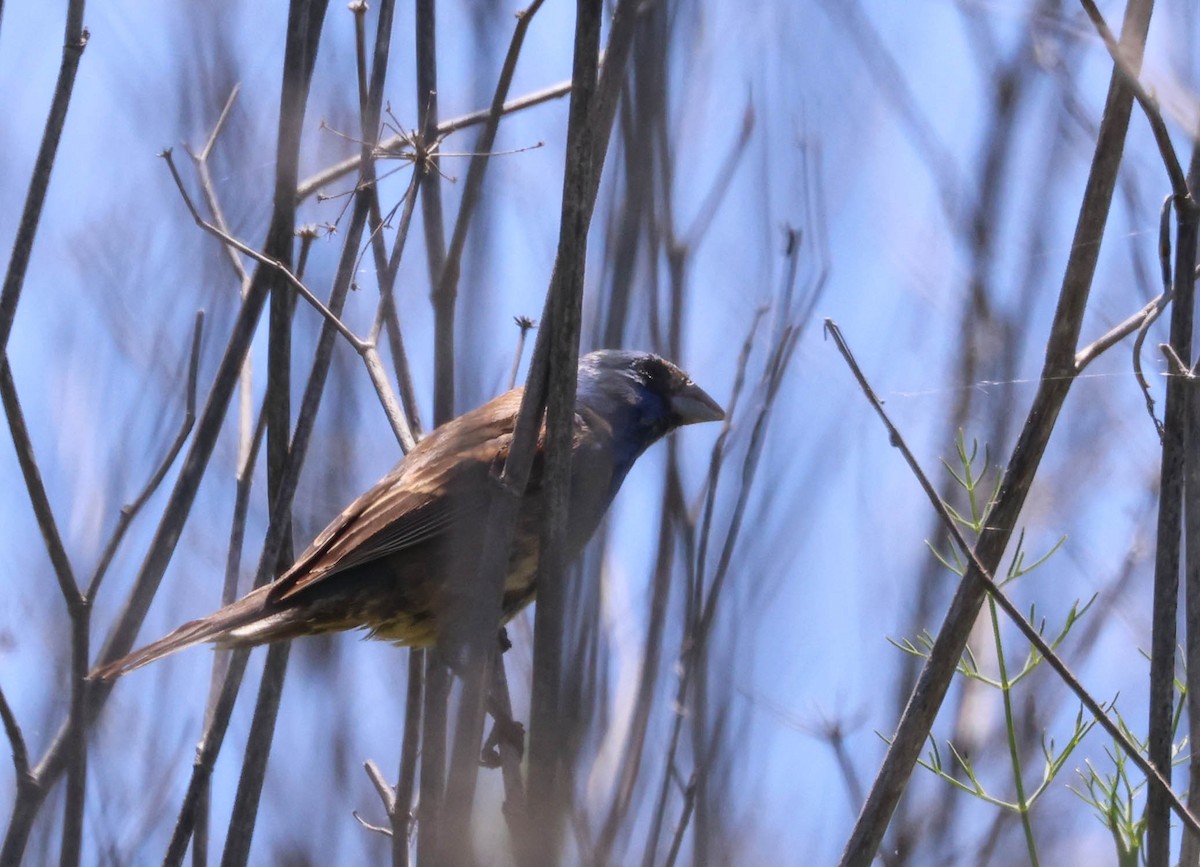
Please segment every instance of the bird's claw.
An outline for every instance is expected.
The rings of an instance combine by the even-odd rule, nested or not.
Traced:
[[[480,755],[480,765],[487,768],[496,768],[503,764],[499,746],[506,744],[514,749],[518,762],[524,756],[525,729],[523,724],[511,718],[494,717],[493,726],[486,739]]]

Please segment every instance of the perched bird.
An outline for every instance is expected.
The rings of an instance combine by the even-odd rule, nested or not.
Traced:
[[[489,475],[503,468],[511,442],[523,389],[516,388],[432,431],[389,473],[342,512],[281,577],[208,616],[185,624],[164,638],[94,671],[91,677],[107,681],[186,647],[209,641],[222,648],[245,647],[302,636],[358,628],[369,630],[369,636],[408,646],[429,646],[438,641],[464,585],[461,576],[471,577],[478,568],[489,504]],[[652,354],[602,349],[580,358],[574,425],[567,556],[575,558],[592,535],[635,460],[654,442],[681,425],[724,419],[723,409],[674,364]],[[504,586],[503,615],[505,622],[534,599],[542,508],[543,428],[528,485],[520,506]]]

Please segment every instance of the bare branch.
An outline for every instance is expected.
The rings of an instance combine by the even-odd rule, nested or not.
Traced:
[[[243,253],[261,264],[267,266],[282,275],[310,305],[328,321],[358,351],[362,351],[363,343],[349,328],[340,321],[293,272],[287,265],[252,248],[224,232],[220,228],[204,219],[199,213],[185,187],[174,163],[171,149],[167,148],[160,154],[166,161],[172,176],[190,214],[197,225],[227,245]]]
[[[67,10],[61,64],[42,138],[34,165],[25,202],[14,240],[11,256],[0,295],[0,357],[4,357],[29,263],[72,94],[79,63],[89,38],[88,30],[83,26],[84,0],[70,0]]]
[[[11,747],[12,757],[18,789],[24,781],[30,779],[30,768],[27,748],[19,724],[2,688],[0,688],[0,722],[2,722]]]
[[[82,607],[83,601],[45,489],[19,400],[8,359],[0,356],[0,394],[20,467],[37,522],[61,592],[70,612]]]
[[[1115,68],[1143,110],[1150,125],[1174,194],[1177,198],[1188,198],[1190,194],[1185,174],[1171,143],[1169,134],[1156,100],[1149,95],[1139,80],[1138,73],[1141,64],[1140,49],[1132,58],[1126,47],[1120,45],[1093,0],[1079,0],[1094,25],[1113,60]]]
[[[312,196],[322,187],[358,171],[361,164],[361,157],[355,156],[333,165],[315,174],[301,183],[297,190],[297,200],[302,201]],[[502,115],[512,114],[570,94],[571,84],[568,80],[504,103],[501,111]],[[490,107],[460,117],[440,122],[436,127],[436,139],[440,140],[455,132],[486,122],[494,113]],[[407,134],[392,136],[379,142],[376,147],[376,151],[383,152],[399,149],[407,144],[408,138]]]

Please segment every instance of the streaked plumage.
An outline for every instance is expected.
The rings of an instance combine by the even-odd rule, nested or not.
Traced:
[[[457,584],[449,576],[470,574],[478,565],[488,507],[489,476],[504,467],[523,390],[517,388],[437,428],[420,442],[393,470],[344,510],[279,579],[202,619],[189,622],[166,637],[93,672],[93,678],[110,679],[191,645],[209,641],[223,647],[242,647],[313,634],[365,627],[373,637],[413,647],[434,644]],[[654,355],[603,349],[580,359],[576,408],[568,534],[569,556],[576,556],[589,539],[634,462],[649,445],[680,425],[724,418],[723,410],[676,366]],[[542,447],[540,441],[510,551],[503,606],[505,621],[534,598],[542,502]]]

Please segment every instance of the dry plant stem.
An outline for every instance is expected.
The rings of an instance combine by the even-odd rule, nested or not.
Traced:
[[[505,565],[521,497],[527,483],[540,419],[547,400],[551,342],[562,339],[563,330],[555,325],[563,314],[564,268],[569,267],[560,250],[543,313],[511,447],[505,467],[493,487],[477,583],[479,603],[464,618],[464,637],[474,645],[464,682],[462,724],[457,733],[456,760],[458,771],[457,792],[468,793],[473,790],[475,775],[465,764],[476,759],[482,734],[483,678],[488,654],[493,650],[495,625],[499,620],[500,599]],[[584,243],[611,128],[612,110],[605,110],[604,96],[611,92],[611,105],[615,107],[632,36],[633,2],[622,0],[614,16],[606,65],[599,89],[601,97],[588,119],[595,161],[583,173],[584,163],[576,159],[570,143],[577,140],[576,114],[569,123],[568,168],[585,175],[586,185],[578,203],[584,228],[583,237],[569,241]],[[531,834],[523,834],[518,847],[534,855]],[[540,589],[539,621],[546,617],[546,597]],[[555,377],[567,377],[574,383],[575,369],[558,369]],[[554,841],[541,840],[551,859],[556,848]],[[531,761],[533,753],[533,724],[531,728]],[[564,212],[570,206],[564,195]],[[564,230],[559,244],[568,238]],[[578,79],[578,64],[573,79]]]
[[[14,768],[16,787],[19,788],[28,781],[32,782],[27,747],[20,726],[1,687],[0,690],[0,720],[3,724],[6,735],[9,741]]]
[[[373,146],[364,143],[361,155],[362,172],[357,187],[357,194],[366,198],[367,218],[371,229],[368,243],[374,255],[380,298],[374,322],[368,340],[363,343],[360,355],[403,452],[407,453],[415,446],[416,440],[407,415],[398,402],[387,378],[377,347],[380,330],[389,312],[395,324],[393,349],[398,381],[403,389],[411,389],[407,358],[395,313],[393,288],[400,260],[407,239],[419,179],[415,172],[404,199],[404,209],[391,261],[387,260],[383,237]],[[360,125],[362,142],[372,142],[379,124],[380,110],[373,107],[374,94],[381,94],[386,74],[387,47],[377,40],[369,87],[365,48],[364,18],[366,3],[355,3],[350,7],[355,14],[358,77],[360,94]],[[390,0],[380,11],[380,21],[391,27],[393,6]],[[407,403],[415,406],[415,400],[411,399]]]
[[[208,164],[209,157],[234,105],[240,89],[240,84],[235,84],[204,146],[198,154],[185,147],[196,167],[203,195],[216,227],[225,234],[232,235],[216,194]],[[228,245],[223,245],[232,269],[242,285],[243,298],[249,283],[250,275],[239,257],[236,249]]]
[[[260,586],[271,578],[286,531],[291,507],[314,423],[334,340],[333,330],[327,322],[321,333],[313,369],[302,400],[288,464],[270,516],[269,527],[255,574],[254,586]],[[163,865],[176,865],[182,862],[195,821],[200,797],[205,789],[224,738],[248,658],[248,650],[234,650],[231,655],[229,667],[218,698],[199,745],[193,773],[167,854]],[[348,291],[349,276],[340,270],[333,294],[334,305],[340,308]]]
[[[565,552],[581,317],[588,232],[599,175],[598,158],[602,158],[601,140],[607,141],[607,130],[602,134],[591,122],[599,91],[596,70],[599,61],[602,3],[597,0],[577,0],[572,91],[568,123],[562,209],[558,249],[554,268],[551,316],[544,319],[538,337],[548,335],[548,371],[543,524],[538,567],[538,615],[535,624],[529,746],[529,821],[540,832],[532,863],[553,864],[560,860],[562,821],[568,799],[558,763],[563,742],[561,693],[565,594],[563,585],[568,564]]]
[[[658,530],[659,543],[656,555],[647,633],[641,657],[638,687],[619,775],[607,816],[596,841],[594,862],[599,863],[613,863],[612,849],[629,809],[640,773],[659,672],[675,558],[677,539],[673,528],[685,509],[677,484],[677,450],[671,449],[668,454],[667,492]]]
[[[411,828],[413,797],[416,785],[417,761],[420,743],[425,662],[426,653],[422,650],[409,650],[404,729],[401,751],[398,781],[394,798],[395,808],[391,815],[393,867],[407,867],[410,863],[409,835]]]
[[[437,85],[436,12],[434,0],[418,0],[415,6],[416,100],[419,130],[416,140],[419,145],[414,167],[420,192],[430,286],[436,287],[445,259],[445,244],[439,167],[432,151],[437,145]],[[418,842],[418,864],[435,863],[441,834],[440,827],[445,785],[447,703],[450,684],[449,674],[438,654],[426,653],[426,663],[419,802],[421,811]],[[451,419],[454,414],[454,354],[453,301],[448,305],[435,293],[431,299],[434,309],[434,398],[433,419],[435,427]]]
[[[5,356],[6,350],[39,224],[80,61],[88,40],[88,33],[83,24],[85,0],[70,0],[67,8],[61,64],[40,146],[30,178],[30,182],[0,295],[0,357]]]
[[[387,329],[398,384],[404,409],[399,417],[405,420],[408,439],[415,442],[421,426],[410,370],[394,299],[394,286],[402,254],[407,240],[418,189],[417,176],[414,171],[404,197],[400,221],[390,260],[387,255],[382,230],[384,224],[379,203],[378,184],[371,184],[361,193],[370,196],[369,224],[371,231],[371,245],[378,277],[380,300],[370,339],[372,354],[363,358],[373,379],[386,379],[375,346],[382,325]],[[406,867],[410,862],[409,836],[424,697],[425,652],[411,648],[408,655],[408,665],[405,722],[393,812],[389,814],[392,833],[392,860],[395,867]],[[402,448],[406,452],[413,446],[406,442],[402,431],[396,431]],[[368,161],[369,171],[374,172],[374,161]]]
[[[625,83],[627,62],[632,49],[636,27],[644,5],[636,0],[618,0],[611,19],[608,42],[602,55],[603,59],[589,120],[594,139],[591,176],[586,195],[589,221],[597,194],[610,140],[619,98]]]
[[[237,473],[234,505],[221,601],[222,606],[231,603],[237,597],[237,582],[244,542],[246,520],[253,480],[253,471],[266,429],[266,412],[260,408],[257,423]],[[192,847],[193,863],[199,867],[208,867],[208,858],[210,795],[209,777],[205,775],[198,785]],[[205,732],[213,730],[218,701],[229,670],[230,652],[226,650],[215,650],[203,726]]]
[[[23,479],[52,568],[69,613],[85,607],[86,601],[79,589],[53,513],[37,462],[32,441],[24,419],[10,365],[6,356],[0,358],[0,395]]]
[[[267,763],[270,753],[290,650],[290,641],[269,645],[252,721],[221,862],[222,867],[234,867],[247,863],[258,811],[258,806]]]
[[[420,126],[415,166],[421,190],[421,204],[430,283],[433,288],[435,369],[434,394],[434,426],[450,420],[454,415],[455,375],[454,341],[455,295],[442,291],[439,278],[445,267],[446,248],[439,162],[436,152],[437,144],[438,90],[436,40],[436,10],[434,0],[416,0],[415,10],[417,107]]]
[[[481,132],[469,167],[459,211],[448,252],[440,253],[441,262],[440,273],[433,296],[436,317],[435,332],[436,354],[438,364],[435,388],[435,415],[443,422],[453,408],[453,331],[458,282],[468,229],[480,197],[484,175],[503,111],[504,99],[508,92],[526,32],[542,0],[537,0],[520,13],[497,84],[489,117]],[[458,779],[458,785],[467,785],[462,777],[469,775],[472,779],[469,785],[472,790],[477,769],[478,744],[467,767],[465,755],[460,755],[461,769],[458,777],[452,776],[447,798],[457,798],[460,794],[453,781]],[[424,173],[425,205],[429,205],[430,190],[440,190],[436,174],[419,165],[417,171],[418,178]],[[456,810],[450,810],[447,840],[466,839],[465,825],[458,825]],[[425,112],[425,128],[429,130],[436,115],[436,98],[431,92]],[[435,213],[439,232],[441,225],[441,207],[424,210],[427,232]],[[430,76],[436,68],[433,57],[421,54],[420,68]],[[433,40],[433,14],[431,6],[426,24],[429,42]],[[435,237],[430,243],[431,273],[439,244]],[[418,44],[424,45],[422,19],[418,15]],[[422,99],[426,92],[423,86],[418,95]],[[425,147],[431,147],[428,137],[424,141]]]
[[[302,201],[312,196],[322,187],[358,171],[360,167],[360,157],[355,156],[333,165],[304,180],[297,188],[297,200]],[[500,114],[507,115],[566,96],[570,91],[570,81],[565,81],[504,103]],[[436,129],[436,139],[441,140],[453,133],[486,122],[494,113],[492,108],[485,108],[463,116],[438,123]],[[407,143],[404,137],[396,135],[378,142],[377,151],[387,151],[399,149]]]
[[[1147,756],[1169,784],[1172,772],[1179,578],[1182,540],[1185,477],[1196,458],[1188,459],[1189,442],[1194,456],[1196,440],[1189,440],[1189,403],[1195,402],[1194,381],[1190,376],[1168,376],[1162,434],[1162,450],[1156,542],[1150,670]],[[1196,265],[1198,210],[1191,196],[1176,197],[1177,236],[1170,337],[1170,345],[1176,357],[1183,359],[1185,369],[1191,365],[1194,304],[1194,270]],[[1151,867],[1167,867],[1171,860],[1170,831],[1170,803],[1162,791],[1152,787],[1146,797],[1146,863]],[[1197,502],[1193,487],[1189,499],[1194,507]]]
[[[1078,352],[1075,357],[1074,367],[1080,373],[1096,358],[1131,334],[1138,333],[1140,342],[1145,331],[1159,316],[1171,299],[1161,294],[1140,309]]]
[[[679,474],[676,441],[668,441],[664,502],[660,517],[659,538],[648,628],[642,653],[638,688],[617,783],[607,815],[596,840],[594,862],[611,863],[612,849],[627,814],[639,776],[661,659],[664,628],[678,536],[685,536],[685,550],[691,545],[694,534],[684,501]],[[682,242],[674,240],[671,180],[664,176],[662,196],[666,213],[667,257],[670,269],[675,320],[679,319],[686,257],[702,241],[743,152],[752,124],[752,115],[747,108],[741,128]],[[633,164],[626,168],[627,196],[632,197],[623,225],[609,234],[619,234],[615,253],[618,269],[635,258],[629,245],[640,235],[641,218],[647,206],[639,188],[649,188],[651,183],[638,183],[635,173],[643,168],[636,161],[649,162],[640,153],[638,119],[629,118],[622,127],[631,142],[626,145],[625,158]],[[606,345],[619,342],[622,325],[627,315],[630,280],[626,274],[615,275],[609,295],[610,316],[603,340]],[[658,83],[650,96],[640,95],[636,102],[639,115],[658,130],[656,137],[662,150],[666,151],[666,134],[662,104],[666,89]],[[738,368],[739,383],[743,378],[751,343],[745,342]],[[670,328],[672,345],[667,354],[679,356],[677,323]],[[666,153],[653,163],[663,165],[663,175],[669,175],[670,153]],[[657,26],[657,18],[646,27]],[[662,12],[654,9],[651,17]],[[754,322],[761,320],[761,310]]]
[[[1082,6],[1096,28],[1111,56],[1116,70],[1123,78],[1126,85],[1143,110],[1150,125],[1157,145],[1169,177],[1173,193],[1176,197],[1185,198],[1189,195],[1187,179],[1170,141],[1170,136],[1156,101],[1146,91],[1139,81],[1139,72],[1141,63],[1140,46],[1135,56],[1130,56],[1127,46],[1119,45],[1093,0],[1079,0]]]
[[[1200,460],[1196,460],[1195,445],[1200,439],[1200,397],[1196,393],[1194,376],[1184,378],[1186,413],[1184,442],[1190,446],[1185,452],[1184,515],[1183,541],[1185,562],[1184,569],[1185,593],[1185,632],[1184,643],[1189,742],[1194,745],[1200,737],[1200,620]],[[1195,812],[1200,812],[1200,758],[1193,749],[1188,759],[1189,767],[1188,806]],[[1181,845],[1180,864],[1200,864],[1200,836],[1185,832]],[[1190,265],[1182,254],[1178,260],[1177,276],[1190,288],[1194,303],[1195,264]],[[1195,187],[1200,169],[1200,147],[1193,145],[1189,177],[1190,184]],[[1195,243],[1195,216],[1193,203],[1191,243]],[[1180,221],[1180,246],[1183,245],[1184,225]]]
[[[1092,164],[1049,337],[1045,361],[1035,397],[1007,467],[987,528],[981,535],[976,548],[979,562],[994,571],[1004,552],[1076,372],[1074,362],[1081,325],[1109,211],[1132,106],[1132,98],[1120,73],[1113,71]],[[842,855],[842,865],[867,865],[873,860],[897,804],[934,721],[987,591],[973,567],[960,583],[929,658],[923,666],[888,751]],[[1152,6],[1150,0],[1133,0],[1127,8],[1123,39],[1140,56]]]
[[[691,604],[688,632],[681,653],[682,672],[675,705],[684,708],[689,689],[697,696],[691,717],[702,717],[700,706],[705,700],[708,644],[720,599],[725,586],[756,474],[771,411],[801,333],[799,327],[784,325],[772,339],[771,348],[759,386],[762,397],[750,431],[750,441],[741,467],[740,484],[729,523],[722,539],[717,564],[707,590],[704,585],[714,515],[715,493],[724,461],[724,440],[714,447],[697,550],[694,597]],[[665,814],[671,772],[674,767],[685,715],[679,713],[674,721],[663,784],[660,790],[644,863],[652,864]],[[795,284],[798,268],[798,245],[788,244],[788,262],[779,314],[780,321],[790,321],[791,287]],[[707,751],[703,731],[693,721],[693,752],[702,755]],[[698,798],[703,794],[704,779],[707,769],[697,755],[696,762]],[[758,326],[755,319],[750,333]]]
[[[442,808],[446,781],[446,748],[448,717],[447,701],[451,684],[449,671],[435,650],[423,654],[425,659],[423,707],[421,725],[418,811],[417,864],[439,863],[437,859],[443,812]]]
[[[207,140],[199,153],[188,152],[194,162],[202,192],[215,226],[228,236],[232,234],[220,205],[209,167],[209,160],[218,139],[224,128],[240,90],[240,84],[235,84]],[[249,448],[252,431],[253,394],[252,371],[252,362],[249,355],[242,367],[238,403],[238,464],[244,463]],[[223,245],[232,269],[240,284],[240,293],[243,300],[249,290],[251,278],[236,249],[228,245]]]
[[[510,373],[508,384],[510,390],[515,387],[528,333],[532,328],[536,327],[533,321],[527,317],[519,316],[515,320],[519,330],[519,335],[514,353],[513,364]]]
[[[172,176],[188,210],[197,225],[231,247],[239,251],[284,277],[307,302],[342,334],[358,352],[362,352],[363,342],[331,311],[316,296],[291,270],[287,264],[279,259],[260,252],[224,232],[201,216],[186,189],[175,165],[171,149],[165,149],[161,155],[167,163]]]
[[[404,432],[397,432],[406,453],[419,437],[422,426],[409,363],[395,302],[394,287],[402,255],[406,245],[418,189],[417,176],[414,172],[404,195],[400,221],[390,258],[387,254],[382,229],[384,223],[380,209],[377,185],[372,184],[367,192],[371,197],[371,208],[369,216],[370,240],[378,277],[380,300],[369,340],[370,351],[363,356],[373,380],[382,375],[382,364],[378,357],[377,343],[381,328],[386,329],[403,410],[399,417],[405,421]],[[388,411],[385,392],[376,388]],[[373,367],[380,372],[372,372]]]
[[[665,867],[673,867],[677,860],[684,836],[695,807],[697,794],[698,780],[697,774],[694,772],[684,791],[684,804],[681,816],[672,839],[672,843],[666,859],[664,863]]]
[[[376,790],[387,813],[392,813],[395,809],[395,793],[385,779],[382,771],[374,761],[368,759],[364,764],[364,769]]]
[[[249,656],[249,650],[239,649],[231,652],[229,665],[216,702],[197,748],[190,780],[163,862],[164,867],[177,867],[183,861],[199,815],[202,801],[208,789],[213,767],[225,734]]]

